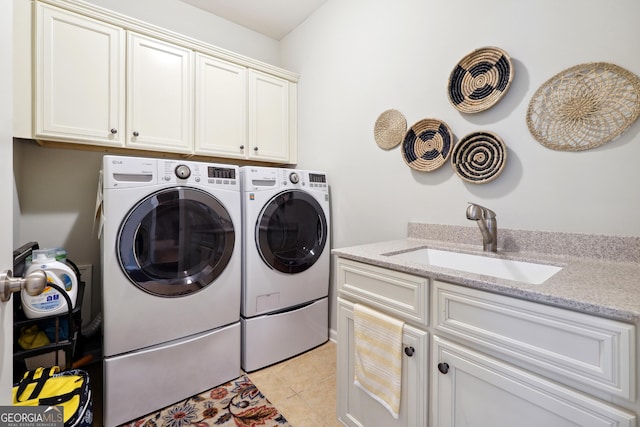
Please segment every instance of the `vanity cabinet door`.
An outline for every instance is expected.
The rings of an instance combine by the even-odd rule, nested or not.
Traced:
[[[193,116],[193,51],[170,43],[129,32],[128,37],[127,84],[127,126],[126,147],[147,150],[192,154]]]
[[[125,59],[124,30],[102,22],[53,7],[36,3],[35,83],[35,138],[47,140],[120,147],[124,145],[124,98],[125,94],[124,63]]]
[[[402,382],[400,414],[398,419],[394,419],[388,411],[379,403],[354,385],[354,304],[342,298],[338,298],[337,350],[338,354],[337,373],[337,405],[338,419],[347,426],[356,427],[386,427],[427,426],[427,411],[428,371],[427,367],[428,355],[428,332],[406,325],[404,326],[403,345],[406,348],[402,363]]]
[[[434,335],[432,345],[431,376],[432,380],[431,399],[431,426],[444,427],[538,427],[542,426],[565,427],[609,427],[614,426],[631,427],[636,425],[636,417],[632,414],[500,361],[438,337]]]

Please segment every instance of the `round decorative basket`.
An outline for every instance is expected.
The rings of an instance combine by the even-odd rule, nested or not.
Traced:
[[[407,123],[403,114],[395,109],[390,109],[382,113],[377,119],[374,126],[374,137],[376,142],[379,147],[387,150],[395,147],[401,143],[406,132],[407,128]]]
[[[451,157],[451,164],[456,174],[465,181],[476,184],[481,184],[489,182],[493,180],[500,175],[506,163],[507,157],[506,146],[499,136],[491,132],[485,131],[478,131],[467,135],[459,141],[453,149]]]
[[[611,63],[595,62],[573,66],[557,74],[545,82],[535,93],[530,102],[527,113],[527,125],[532,135],[539,143],[548,148],[561,151],[580,151],[597,147],[611,141],[625,132],[640,115],[640,78],[627,70]]]
[[[438,168],[444,164],[450,155],[453,142],[453,135],[447,124],[442,121],[435,119],[423,119],[414,124],[406,133],[402,147],[402,155],[406,164],[412,168],[419,171],[432,171]]]
[[[490,108],[502,98],[509,88],[513,78],[513,68],[510,57],[502,49],[495,47],[485,47],[474,50],[464,57],[456,66],[451,73],[449,78],[448,93],[450,102],[455,108],[464,113],[476,113]]]

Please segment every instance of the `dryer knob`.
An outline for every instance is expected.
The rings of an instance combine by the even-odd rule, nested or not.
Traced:
[[[175,169],[175,173],[178,178],[185,179],[189,178],[191,174],[190,168],[186,165],[178,165]]]
[[[295,172],[291,172],[289,176],[291,183],[296,184],[299,182],[299,177],[297,173]]]

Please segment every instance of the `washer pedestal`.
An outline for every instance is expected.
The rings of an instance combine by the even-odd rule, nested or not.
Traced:
[[[104,426],[109,427],[116,426],[132,420],[236,378],[240,376],[240,322],[200,334],[117,356],[105,358],[104,365]]]
[[[325,297],[310,304],[285,312],[241,319],[242,329],[242,370],[249,372],[268,366],[299,354],[325,343],[328,339],[328,298]]]

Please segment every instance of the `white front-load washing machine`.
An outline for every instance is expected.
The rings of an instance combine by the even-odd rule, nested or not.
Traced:
[[[241,219],[239,168],[235,166],[177,160],[114,156],[103,157],[102,177],[104,222],[101,236],[103,304],[104,398],[104,426],[116,426],[238,377],[240,373]]]
[[[240,168],[242,189],[243,255],[243,279],[241,312],[242,332],[242,369],[250,372],[302,353],[328,341],[328,301],[330,258],[330,212],[329,189],[326,174],[322,172],[279,168],[246,166]]]

